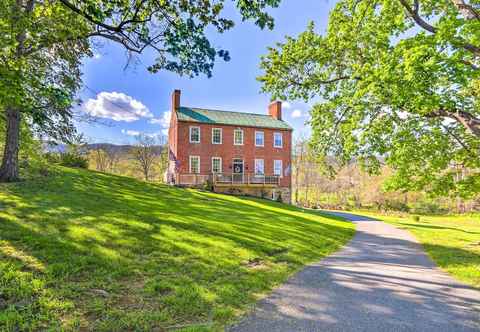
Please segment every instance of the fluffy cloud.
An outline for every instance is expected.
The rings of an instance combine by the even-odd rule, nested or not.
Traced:
[[[282,103],[282,108],[286,109],[290,109],[292,107],[290,103],[285,101],[283,102]]]
[[[147,107],[139,101],[134,99],[131,97],[122,93],[114,92],[102,92],[97,95],[96,99],[89,99],[84,105],[84,111],[92,116],[102,118],[113,119],[111,120],[118,121],[132,122],[143,118],[152,118],[153,116]]]
[[[141,132],[133,130],[128,130],[122,129],[121,132],[126,135],[131,136],[139,136]]]
[[[296,109],[292,112],[291,117],[294,118],[298,118],[303,116],[303,114],[301,110],[297,109]]]
[[[149,122],[152,124],[160,124],[162,128],[166,129],[169,128],[171,116],[171,111],[166,111],[162,114],[164,115],[160,118],[152,118]]]
[[[168,134],[168,129],[165,129],[160,132],[154,133],[148,133],[132,130],[121,129],[121,133],[126,135],[135,137],[140,135],[144,136],[158,139],[167,134]],[[163,131],[167,130],[166,131],[166,132]]]

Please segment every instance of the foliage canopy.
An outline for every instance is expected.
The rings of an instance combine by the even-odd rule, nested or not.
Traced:
[[[313,23],[296,38],[289,37],[262,58],[263,75],[259,79],[263,85],[263,91],[270,92],[277,98],[313,100],[317,101],[311,111],[311,123],[313,130],[312,144],[320,156],[336,156],[345,163],[358,159],[366,169],[373,173],[378,172],[382,159],[396,171],[387,185],[392,189],[425,190],[438,195],[449,194],[467,196],[480,192],[480,98],[480,1],[438,0],[341,0],[331,13],[328,28],[324,35],[317,34]]]
[[[81,84],[81,61],[83,57],[92,55],[92,49],[99,40],[108,40],[122,45],[130,55],[143,52],[147,47],[155,52],[157,58],[149,68],[151,72],[167,70],[183,75],[193,76],[203,74],[210,77],[216,56],[228,61],[230,57],[228,51],[214,47],[207,37],[207,30],[210,26],[220,34],[234,26],[233,20],[223,17],[223,11],[226,1],[184,0],[86,0],[5,0],[0,3],[0,109],[5,110],[6,126],[6,136],[2,163],[0,167],[0,181],[18,181],[18,152],[20,143],[19,130],[22,116],[36,129],[52,138],[69,142],[75,134],[72,109],[75,102],[74,98]],[[276,7],[281,0],[234,0],[243,20],[252,19],[259,27],[273,28],[273,19],[265,11],[266,7]]]

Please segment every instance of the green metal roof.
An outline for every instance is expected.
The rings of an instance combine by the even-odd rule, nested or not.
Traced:
[[[252,113],[235,112],[195,108],[183,107],[179,107],[177,110],[178,121],[185,121],[212,124],[221,124],[226,125],[243,126],[267,128],[291,130],[293,129],[285,121],[276,119],[268,115]]]

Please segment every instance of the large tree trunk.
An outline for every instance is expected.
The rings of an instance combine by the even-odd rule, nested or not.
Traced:
[[[20,131],[21,114],[17,109],[10,107],[6,107],[6,136],[3,156],[2,163],[0,167],[0,182],[13,182],[19,180],[19,164],[18,159]]]

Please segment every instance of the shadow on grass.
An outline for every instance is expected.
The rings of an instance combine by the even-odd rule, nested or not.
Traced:
[[[444,230],[460,232],[467,233],[467,234],[480,235],[480,232],[475,232],[464,230],[460,228],[456,228],[450,227],[431,225],[423,224],[421,222],[415,223],[408,223],[402,222],[400,225],[408,226],[418,228],[433,229],[440,230]]]
[[[237,311],[254,301],[257,294],[268,290],[304,264],[320,258],[340,247],[353,235],[353,228],[337,220],[320,219],[317,214],[270,202],[223,196],[145,183],[124,177],[74,170],[65,170],[55,178],[0,187],[0,230],[1,280],[8,290],[0,292],[0,297],[8,307],[7,313],[0,317],[0,325],[13,330],[23,327],[37,329],[65,326],[74,329],[117,330],[163,328],[173,324],[206,321],[222,324],[232,319]],[[30,268],[32,259],[38,263],[35,269]],[[250,260],[259,263],[250,265]]]
[[[229,332],[266,331],[286,332],[295,331],[466,331],[477,332],[480,325],[480,291],[457,282],[438,270],[431,260],[425,255],[416,242],[393,236],[378,225],[367,231],[358,230],[354,239],[345,248],[320,262],[309,265],[266,298],[259,302],[254,311],[237,324],[228,328]],[[457,248],[442,246],[435,246],[434,251],[445,251],[458,257],[471,254],[469,265],[474,261],[480,262],[480,255]],[[457,264],[463,264],[460,258]]]

